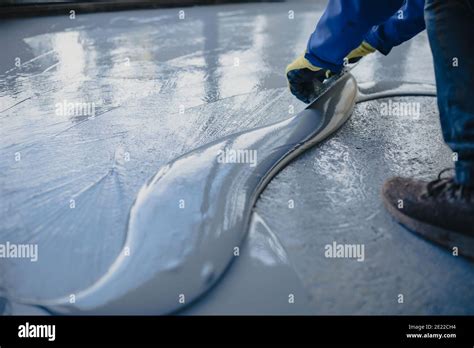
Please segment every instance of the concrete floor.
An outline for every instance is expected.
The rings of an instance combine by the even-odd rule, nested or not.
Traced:
[[[140,186],[164,164],[188,151],[229,134],[284,119],[306,107],[287,92],[283,69],[304,47],[325,4],[319,1],[295,1],[273,4],[252,4],[185,8],[185,19],[178,19],[178,9],[150,10],[79,15],[73,20],[62,16],[3,21],[0,26],[9,35],[1,37],[0,82],[0,243],[38,243],[40,256],[36,263],[15,259],[0,260],[0,283],[4,291],[19,297],[45,299],[61,296],[91,286],[108,268],[123,247],[127,214]],[[204,299],[189,308],[188,313],[236,313],[402,314],[474,314],[474,271],[473,264],[415,236],[396,224],[383,209],[378,193],[383,180],[395,174],[431,178],[450,163],[450,152],[442,142],[434,97],[391,99],[397,101],[420,103],[420,117],[381,116],[380,108],[387,99],[358,104],[350,120],[336,136],[299,157],[273,179],[257,203],[256,213],[246,245],[257,245],[259,225],[285,251],[284,277],[258,277],[272,269],[269,262],[251,263],[259,257],[242,257]],[[394,50],[387,58],[377,53],[364,60],[353,72],[359,82],[399,81],[434,84],[433,67],[425,33]],[[325,259],[323,245],[334,242],[365,244],[365,261]],[[57,114],[56,105],[65,101],[95,103],[95,118]],[[261,284],[252,296],[235,285],[261,278]],[[295,293],[301,306],[287,307],[286,293]],[[136,282],[149,272],[145,264]],[[404,304],[397,303],[399,293],[404,295]],[[288,200],[294,200],[294,209],[288,209]],[[288,19],[289,10],[294,11],[295,19]],[[21,67],[15,67],[15,58],[20,58]],[[19,152],[22,160],[14,161]]]

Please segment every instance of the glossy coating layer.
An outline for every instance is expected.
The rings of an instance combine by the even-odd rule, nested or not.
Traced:
[[[174,160],[159,170],[140,191],[131,209],[128,221],[127,241],[120,255],[103,277],[91,287],[75,295],[75,301],[72,305],[68,298],[36,303],[54,312],[74,314],[153,314],[166,313],[179,309],[183,304],[194,300],[212,286],[221,276],[235,255],[235,248],[239,248],[248,228],[252,209],[258,196],[270,179],[293,158],[324,139],[340,127],[349,117],[357,95],[357,84],[348,73],[338,81],[306,109],[294,117],[271,125],[235,134],[206,145]],[[146,275],[140,270],[145,263],[151,270]],[[137,281],[140,286],[131,288]],[[137,274],[144,275],[141,280]]]

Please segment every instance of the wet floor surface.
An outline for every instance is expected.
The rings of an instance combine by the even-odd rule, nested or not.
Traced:
[[[38,243],[39,261],[7,259],[1,261],[1,287],[18,297],[53,298],[85,288],[102,276],[120,252],[125,239],[127,215],[139,189],[160,167],[176,157],[225,135],[284,119],[305,108],[285,89],[284,67],[302,50],[325,4],[317,1],[297,1],[285,3],[235,5],[186,8],[182,20],[177,9],[133,11],[58,17],[4,21],[1,26],[9,35],[0,39],[5,52],[0,61],[0,156],[1,224],[0,243]],[[414,175],[431,179],[443,167],[451,165],[449,149],[442,143],[434,98],[390,99],[419,104],[419,117],[382,115],[381,109],[388,100],[360,103],[348,122],[335,137],[302,155],[281,172],[269,185],[257,203],[256,211],[286,253],[289,266],[300,281],[296,291],[305,288],[313,313],[369,314],[374,313],[473,313],[474,268],[472,264],[412,235],[393,222],[380,203],[379,192],[383,180],[393,175]],[[359,82],[396,81],[434,84],[432,63],[425,33],[394,50],[387,58],[377,54],[365,59],[353,72]],[[324,246],[333,242],[365,244],[365,261],[325,259]],[[217,308],[232,281],[244,278],[244,270],[230,274],[208,294],[208,308]],[[69,102],[92,108],[93,113],[62,110]],[[404,304],[397,303],[397,295],[404,294]],[[290,20],[288,11],[294,11],[295,18]]]
[[[292,264],[310,293],[316,314],[391,314],[437,314],[441,313],[460,314],[472,313],[473,266],[471,262],[453,256],[445,250],[421,239],[395,223],[384,208],[379,194],[384,180],[396,175],[433,179],[439,170],[450,166],[451,154],[442,144],[435,106],[432,99],[418,98],[422,112],[418,120],[408,119],[401,122],[380,114],[380,103],[370,102],[359,104],[349,121],[337,135],[322,145],[307,152],[285,169],[271,182],[258,201],[256,211],[274,232],[285,247]],[[325,245],[340,244],[363,244],[365,249],[363,263],[355,260],[325,258]],[[398,304],[398,294],[404,295],[404,304]]]

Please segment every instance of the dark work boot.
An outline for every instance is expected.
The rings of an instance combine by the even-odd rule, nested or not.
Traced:
[[[396,220],[410,230],[434,242],[449,248],[453,251],[457,250],[459,254],[474,259],[474,188],[458,185],[453,178],[441,178],[445,170],[439,173],[438,179],[430,182],[408,178],[395,177],[386,181],[382,190],[383,201],[386,207]]]

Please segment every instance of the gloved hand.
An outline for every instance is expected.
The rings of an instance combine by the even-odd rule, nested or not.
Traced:
[[[321,90],[323,81],[331,76],[332,72],[329,70],[315,66],[306,59],[303,54],[286,67],[286,74],[289,87],[292,94],[305,103],[309,103],[317,97]],[[376,51],[377,50],[364,40],[360,45],[349,53],[346,58],[349,64],[355,63],[365,56]]]
[[[346,58],[349,64],[355,63],[365,56],[376,51],[376,49],[370,45],[370,44],[365,41],[363,41],[360,45],[349,53]]]
[[[322,82],[329,77],[331,73],[329,70],[317,67],[313,65],[305,58],[303,54],[286,67],[286,75],[291,93],[300,100],[306,103],[309,103],[316,98],[322,86]]]

